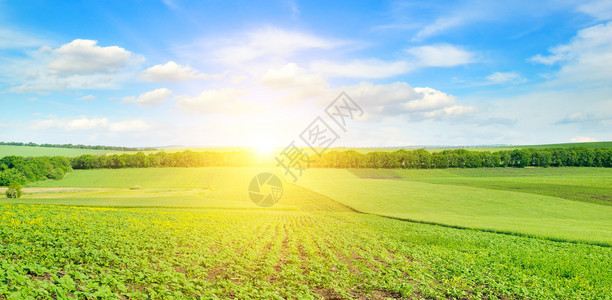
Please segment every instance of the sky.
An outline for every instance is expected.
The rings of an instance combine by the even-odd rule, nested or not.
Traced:
[[[324,110],[343,91],[364,111],[349,122],[345,130],[339,130],[333,146],[378,147],[421,145],[444,145],[539,144],[612,140],[612,0],[572,1],[475,0],[459,1],[189,1],[185,0],[111,1],[0,1],[0,141],[131,146],[231,146],[286,145],[297,138],[317,117],[326,117]]]

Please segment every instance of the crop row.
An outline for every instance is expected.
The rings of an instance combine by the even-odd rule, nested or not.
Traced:
[[[21,298],[28,296],[39,298],[178,298],[189,297],[212,298],[347,298],[414,297],[437,298],[549,298],[553,297],[604,298],[610,289],[612,256],[610,248],[578,244],[562,243],[404,222],[349,212],[304,212],[294,211],[166,209],[131,209],[9,204],[0,206],[0,297]]]

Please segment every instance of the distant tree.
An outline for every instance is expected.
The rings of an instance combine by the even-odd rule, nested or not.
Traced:
[[[552,157],[551,152],[547,150],[542,150],[544,151],[538,151],[533,153],[531,161],[533,166],[545,167],[549,167],[551,165],[552,161]]]
[[[22,190],[22,185],[16,182],[13,182],[9,184],[8,188],[5,193],[6,197],[9,198],[17,198],[21,197],[22,193],[21,188]]]
[[[511,162],[510,166],[522,168],[529,165],[529,164],[531,160],[531,156],[527,150],[523,150],[516,149],[512,151],[510,156]]]
[[[23,184],[27,182],[27,178],[20,173],[17,169],[6,169],[8,170],[1,171],[0,174],[0,186],[8,186],[10,183],[15,182]]]

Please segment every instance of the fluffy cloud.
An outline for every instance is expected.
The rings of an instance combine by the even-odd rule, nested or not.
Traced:
[[[345,87],[343,90],[360,104],[369,118],[377,118],[389,116],[403,116],[412,121],[417,121],[427,119],[441,119],[458,116],[467,115],[475,111],[475,107],[458,105],[455,97],[434,89],[428,88],[413,88],[409,84],[402,82],[397,82],[389,84],[375,84],[368,82],[363,82],[354,86]]]
[[[22,84],[11,87],[7,91],[19,93],[28,93],[32,92],[41,93],[48,91],[57,91],[71,89],[103,89],[114,88],[121,82],[127,80],[132,76],[129,72],[129,67],[143,60],[143,58],[117,46],[102,47],[97,45],[97,41],[77,39],[56,49],[44,46],[38,51],[28,53],[29,57],[22,59],[15,59],[5,66],[5,75]]]
[[[112,122],[107,118],[89,118],[81,117],[83,118],[69,119],[54,119],[34,120],[31,125],[32,129],[37,130],[58,129],[68,131],[98,131],[103,130],[111,132],[120,132],[143,131],[150,129],[151,126],[146,122],[141,120],[128,120],[116,122]]]
[[[608,0],[598,0],[584,3],[579,6],[578,10],[594,17],[600,20],[605,20],[612,19],[612,2]]]
[[[122,48],[115,46],[103,47],[97,46],[98,41],[92,40],[77,39],[56,49],[51,49],[46,47],[41,50],[44,52],[50,52],[53,57],[47,68],[48,73],[64,77],[74,75],[85,75],[101,73],[114,73],[128,66],[132,53]]]
[[[289,90],[288,95],[284,96],[284,100],[302,100],[319,96],[328,91],[329,91],[329,85],[327,81],[319,75],[307,72],[305,69],[298,67],[295,63],[290,63],[278,69],[270,69],[261,77],[260,82],[265,86],[277,90]]]
[[[313,62],[310,66],[311,70],[322,74],[328,77],[368,78],[385,78],[406,73],[414,69],[414,66],[405,61],[401,61],[387,62],[376,59],[370,59],[366,60],[355,60],[348,62],[341,63],[328,61],[319,61]]]
[[[166,88],[160,88],[142,94],[137,97],[132,96],[123,98],[122,103],[132,103],[140,107],[153,107],[167,101],[171,95],[172,91]]]
[[[214,90],[206,90],[202,92],[197,96],[193,97],[185,95],[175,97],[177,108],[187,113],[204,114],[229,114],[233,115],[254,113],[259,111],[259,107],[256,105],[242,100],[242,96],[247,93],[241,90],[237,90],[232,88],[224,88],[226,89]]]
[[[431,88],[414,88],[404,82],[397,82],[389,84],[375,84],[371,82],[362,82],[356,85],[332,89],[327,81],[319,74],[311,73],[295,64],[291,63],[277,69],[270,69],[261,77],[260,82],[270,88],[288,92],[280,99],[289,100],[293,103],[308,99],[316,99],[319,104],[327,103],[331,95],[337,95],[342,90],[358,102],[364,109],[367,118],[374,119],[396,116],[403,116],[412,121],[427,119],[440,119],[471,114],[475,111],[475,107],[458,105],[455,97]]]
[[[425,67],[451,67],[475,62],[474,54],[455,46],[447,44],[437,44],[435,45],[430,45],[410,48],[405,51],[419,60],[417,65]]]
[[[574,38],[567,44],[557,46],[549,50],[550,55],[546,56],[539,54],[530,59],[535,62],[550,65],[558,64],[562,67],[555,75],[556,82],[563,84],[566,83],[586,83],[590,85],[596,82],[598,82],[608,85],[612,77],[612,40],[612,22],[608,22],[580,30]]]
[[[158,64],[143,71],[140,76],[141,80],[153,82],[174,82],[198,79],[218,79],[224,76],[223,74],[211,75],[201,73],[189,66],[182,66],[172,61],[170,61],[165,64]]]

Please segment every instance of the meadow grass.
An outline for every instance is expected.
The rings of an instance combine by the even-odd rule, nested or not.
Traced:
[[[114,150],[101,150],[85,149],[63,148],[41,147],[20,146],[4,145],[0,145],[0,157],[8,156],[12,155],[25,157],[46,156],[57,156],[74,157],[87,154],[98,155],[116,153],[137,153],[132,151],[128,152],[122,152]]]
[[[202,188],[217,187],[221,186],[231,188],[238,186],[244,187],[245,189],[251,179],[260,172],[279,172],[273,169],[249,167],[206,167],[204,168],[139,168],[117,169],[76,170],[71,173],[67,174],[65,178],[59,181],[55,181],[51,180],[32,183],[27,185],[33,187],[77,187],[120,188],[129,188],[137,185],[143,188]]]
[[[612,205],[612,170],[605,168],[579,168],[566,167],[562,168],[489,168],[467,169],[412,169],[350,169],[349,171],[360,178],[371,179],[400,179],[439,184],[467,186],[500,190],[512,191],[552,196],[566,199],[606,205]]]
[[[485,188],[481,178],[486,170],[475,169],[473,173],[474,177],[462,177],[455,172],[468,174],[471,170],[410,170],[405,172],[410,176],[389,177],[388,170],[381,170],[379,175],[377,170],[354,171],[333,169],[311,169],[299,180],[300,185],[329,197],[358,211],[403,219],[470,228],[474,228],[557,239],[605,244],[612,245],[612,206],[581,202],[537,193],[516,191],[512,187],[524,180],[528,183],[533,179],[551,182],[556,177],[490,177],[484,183],[506,185],[506,188]],[[591,178],[585,182],[580,191],[587,193],[588,197],[595,195],[609,196],[609,176],[602,180]],[[597,177],[601,177],[600,173],[611,172],[612,170],[588,169],[576,169],[580,179],[590,173]],[[358,177],[354,173],[365,172],[380,179],[367,179]],[[556,187],[561,187],[565,179],[580,184],[579,180],[562,178]],[[476,187],[465,184],[452,184],[457,178]],[[421,171],[427,175],[419,179],[414,175]],[[562,193],[552,188],[548,187],[551,194]],[[571,169],[562,169],[559,173],[571,172]],[[538,173],[546,172],[557,173],[547,169]],[[533,170],[523,169],[527,174]],[[441,175],[450,173],[446,179]],[[590,188],[594,189],[591,195],[588,192]],[[403,170],[395,173],[401,175]],[[508,172],[516,173],[516,169]]]

